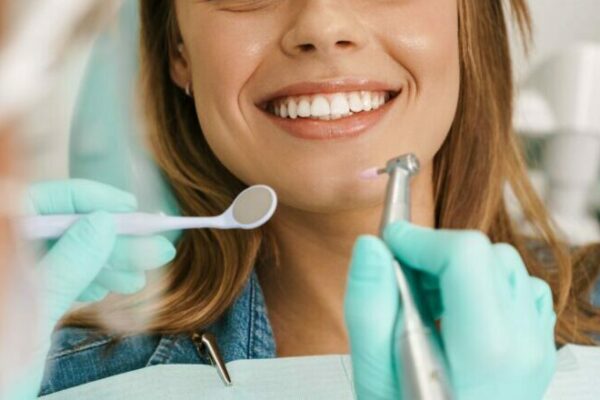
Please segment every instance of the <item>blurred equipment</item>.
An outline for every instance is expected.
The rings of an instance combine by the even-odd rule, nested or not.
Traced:
[[[135,194],[139,201],[140,210],[153,213],[160,212],[170,215],[174,215],[179,213],[176,201],[167,183],[147,149],[144,126],[141,122],[140,113],[141,106],[137,89],[139,60],[138,44],[139,40],[138,1],[128,1],[123,3],[114,26],[102,32],[95,42],[85,72],[75,107],[69,145],[69,177],[99,181],[119,188]],[[178,236],[175,232],[168,235],[173,241]]]
[[[122,0],[38,0],[29,2],[20,2],[21,16],[9,25],[13,27],[3,39],[0,55],[0,129],[0,136],[7,126],[17,127],[34,113],[35,108],[55,85],[57,74],[73,50],[92,40],[101,27],[111,19]],[[19,399],[32,399],[37,397],[42,376],[46,351],[50,343],[50,335],[55,322],[46,311],[56,303],[52,303],[53,298],[45,297],[40,292],[51,279],[38,269],[26,268],[33,264],[31,248],[18,240],[11,242],[5,237],[11,253],[1,267],[9,267],[3,277],[9,282],[2,288],[3,302],[11,308],[3,314],[3,325],[10,329],[0,329],[0,398]],[[14,193],[22,191],[16,182],[4,180],[2,184],[4,203],[10,203],[11,197],[16,196],[20,206],[22,198]],[[12,207],[6,212],[10,216],[22,210]],[[22,135],[14,135],[21,145]],[[17,161],[22,154],[11,154]],[[11,175],[12,180],[20,178]]]
[[[35,105],[52,86],[57,68],[65,59],[70,50],[82,41],[91,40],[102,26],[113,16],[122,0],[40,0],[31,4],[22,22],[9,36],[5,47],[0,56],[0,120],[7,120],[21,116],[32,109]]]
[[[546,177],[545,200],[554,219],[567,238],[574,244],[581,244],[592,241],[600,241],[600,228],[595,215],[593,202],[594,192],[599,181],[600,159],[600,43],[586,43],[566,50],[548,59],[532,72],[524,83],[516,116],[516,129],[527,138],[543,137],[543,145],[541,149],[542,164]]]

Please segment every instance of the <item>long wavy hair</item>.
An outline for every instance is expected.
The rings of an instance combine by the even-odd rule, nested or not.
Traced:
[[[600,270],[600,245],[587,246],[574,253],[558,238],[546,209],[529,182],[520,146],[512,126],[514,87],[507,23],[515,22],[526,50],[531,40],[531,19],[525,0],[458,0],[461,87],[455,119],[447,137],[434,159],[435,223],[438,228],[483,230],[494,242],[510,243],[518,249],[531,275],[544,279],[552,287],[557,321],[555,335],[557,343],[594,344],[593,334],[600,333],[600,312],[590,304],[591,290]],[[157,162],[171,186],[183,215],[211,215],[221,213],[245,185],[225,168],[214,155],[204,138],[193,102],[171,81],[170,58],[176,54],[179,35],[173,2],[162,0],[141,0],[141,95],[147,120],[150,142]],[[276,243],[268,225],[253,231],[194,230],[185,232],[178,242],[178,255],[162,276],[139,295],[111,301],[113,312],[134,307],[148,318],[144,330],[149,332],[170,333],[190,332],[209,325],[223,314],[241,292],[254,267],[278,262]],[[527,221],[534,231],[535,242],[519,233],[509,216],[503,195],[505,183],[512,188]],[[98,316],[88,308],[73,313],[65,320],[65,324],[100,328]],[[539,257],[539,248],[544,249],[546,257]]]

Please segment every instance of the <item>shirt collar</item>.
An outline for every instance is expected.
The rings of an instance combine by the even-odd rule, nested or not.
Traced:
[[[236,359],[270,358],[275,357],[275,345],[272,331],[268,317],[262,291],[255,270],[240,296],[234,303],[227,313],[207,330],[215,335],[225,362]]]
[[[205,330],[215,335],[220,352],[225,362],[241,359],[270,358],[276,357],[275,343],[265,304],[263,293],[258,280],[257,274],[254,270],[241,294],[222,317]],[[193,343],[189,334],[180,334],[176,335],[166,335],[162,337],[148,364],[149,365],[173,363],[206,363],[199,355]]]

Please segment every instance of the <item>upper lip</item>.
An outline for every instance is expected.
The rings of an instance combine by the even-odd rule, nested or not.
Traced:
[[[257,104],[264,108],[270,102],[281,97],[285,97],[303,95],[310,95],[320,93],[353,92],[351,91],[388,91],[394,94],[400,91],[400,86],[377,80],[366,78],[355,78],[341,78],[317,81],[303,81],[286,86],[262,97]]]

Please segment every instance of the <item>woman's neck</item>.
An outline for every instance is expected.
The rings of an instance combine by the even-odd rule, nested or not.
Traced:
[[[349,352],[343,315],[343,305],[348,268],[353,246],[358,236],[365,234],[377,235],[381,218],[383,203],[374,207],[334,214],[310,213],[280,205],[272,223],[280,254],[280,266],[264,267],[260,272],[260,278],[277,346],[278,356],[344,353]],[[424,169],[413,182],[411,199],[413,222],[425,226],[434,226],[434,207],[431,171]]]

